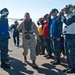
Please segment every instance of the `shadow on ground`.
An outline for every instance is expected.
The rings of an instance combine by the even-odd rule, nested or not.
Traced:
[[[27,65],[25,64],[21,61],[17,59],[11,58],[10,57],[11,61],[10,63],[11,65],[11,69],[3,69],[7,72],[8,72],[9,75],[26,75],[23,73],[26,73],[28,75],[33,75],[34,72],[26,69],[25,66]]]
[[[50,64],[47,63],[40,65],[44,68],[38,67],[38,69],[35,69],[38,71],[39,75],[43,74],[46,75],[67,75],[65,73],[58,69],[54,66]],[[27,64],[31,66],[31,63],[27,62]]]

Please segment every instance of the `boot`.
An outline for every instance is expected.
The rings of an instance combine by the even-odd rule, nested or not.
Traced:
[[[45,55],[45,53],[43,52],[41,52],[40,55]]]
[[[75,68],[70,68],[72,69],[69,69],[65,72],[68,73],[75,73]]]
[[[24,62],[27,62],[27,58],[28,57],[24,56]]]
[[[5,62],[2,62],[1,64],[1,68],[10,68],[10,64]]]
[[[53,65],[59,65],[60,63],[60,59],[55,60],[57,61],[52,62]]]
[[[65,69],[64,68],[63,72],[66,72],[72,68],[69,67]]]
[[[32,63],[32,67],[34,68],[38,68],[38,67],[35,62],[35,60],[33,60]]]
[[[52,57],[52,55],[48,55],[46,59],[51,59]]]

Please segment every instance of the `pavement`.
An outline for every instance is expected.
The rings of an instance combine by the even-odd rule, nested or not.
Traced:
[[[65,74],[62,70],[66,68],[67,66],[66,61],[65,63],[62,59],[61,62],[62,60],[61,65],[59,65],[55,66],[50,63],[50,62],[54,60],[55,59],[47,59],[43,56],[45,55],[41,55],[37,56],[37,58],[36,62],[38,65],[38,69],[31,68],[33,67],[31,65],[32,61],[30,59],[30,50],[27,57],[28,62],[26,64],[24,61],[22,53],[23,52],[22,45],[22,39],[19,40],[21,40],[20,43],[21,41],[20,47],[15,46],[13,43],[12,38],[9,40],[9,56],[11,67],[11,69],[4,69],[0,68],[0,75],[75,75],[75,74]]]

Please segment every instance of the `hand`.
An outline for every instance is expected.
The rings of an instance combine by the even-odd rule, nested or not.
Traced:
[[[58,41],[60,41],[60,38],[55,39]]]
[[[60,14],[63,15],[64,15],[64,9],[61,9]]]
[[[50,12],[49,16],[53,15],[52,14],[52,12]]]

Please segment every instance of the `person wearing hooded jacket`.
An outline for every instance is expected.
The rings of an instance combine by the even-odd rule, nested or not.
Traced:
[[[9,26],[7,17],[9,13],[8,9],[6,8],[5,8],[0,11],[1,15],[0,20],[0,43],[1,57],[1,68],[10,68],[10,66],[9,61],[7,64],[8,57],[7,59],[8,55],[8,40],[10,36],[9,35]]]
[[[50,29],[51,40],[52,42],[53,50],[55,57],[55,61],[51,62],[53,65],[57,65],[60,64],[60,53],[61,55],[60,46],[60,40],[62,32],[62,23],[60,19],[57,15],[58,13],[58,11],[56,8],[52,9],[51,14],[51,15],[53,18]]]

